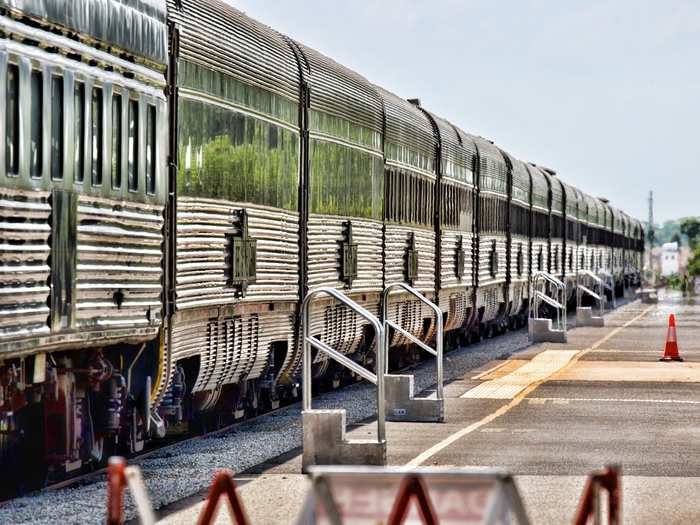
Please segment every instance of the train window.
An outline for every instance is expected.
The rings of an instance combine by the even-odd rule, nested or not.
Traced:
[[[129,100],[128,109],[128,187],[129,191],[138,191],[138,143],[139,135],[138,131],[139,111],[137,100]]]
[[[147,142],[146,147],[146,189],[149,194],[155,194],[156,186],[156,107],[152,105],[147,105],[147,133],[146,138]]]
[[[19,171],[19,139],[20,135],[19,130],[19,69],[17,65],[13,64],[9,64],[7,68],[6,103],[6,166],[7,174],[17,176]]]
[[[91,140],[92,152],[92,167],[91,171],[92,175],[92,184],[99,187],[102,183],[103,138],[103,93],[101,88],[94,88],[92,94],[92,102],[91,106],[92,114],[92,136]]]
[[[75,182],[82,183],[84,179],[85,143],[85,84],[77,81],[74,88],[74,161],[75,173],[74,178]]]
[[[111,177],[113,189],[120,189],[122,182],[122,159],[121,155],[122,135],[122,99],[120,94],[114,94],[112,98],[112,141],[111,164]]]
[[[43,116],[43,79],[41,71],[33,70],[31,74],[31,104],[30,109],[31,113],[30,118],[31,133],[30,154],[30,176],[33,178],[41,178],[42,174],[43,146],[43,128],[42,124]]]
[[[52,101],[51,118],[51,177],[58,180],[62,179],[64,167],[63,162],[63,153],[64,141],[63,128],[64,100],[63,77],[55,75],[52,79],[51,96]]]

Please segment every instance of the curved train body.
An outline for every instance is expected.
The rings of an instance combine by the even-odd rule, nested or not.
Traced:
[[[529,275],[543,269],[565,280],[573,293],[578,269],[612,272],[619,292],[638,283],[644,245],[642,224],[619,210],[562,182],[553,170],[519,160],[490,141],[467,132],[413,100],[403,100],[329,58],[257,22],[219,0],[83,0],[0,0],[0,285],[0,464],[22,472],[59,477],[116,452],[138,452],[150,438],[191,426],[231,421],[297,396],[301,356],[298,341],[298,307],[309,288],[334,286],[373,313],[379,312],[381,292],[389,282],[408,282],[439,304],[452,340],[483,336],[521,323],[526,315]],[[329,302],[315,304],[313,335],[368,366],[375,360],[367,326],[346,309]],[[390,316],[413,335],[428,342],[435,334],[431,313],[411,297],[398,293],[391,297]],[[318,355],[314,366],[316,381],[338,384],[344,377],[333,363]],[[401,336],[392,338],[394,366],[413,360],[413,350]]]

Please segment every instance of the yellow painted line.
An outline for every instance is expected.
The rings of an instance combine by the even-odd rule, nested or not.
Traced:
[[[449,436],[440,442],[429,448],[407,463],[406,466],[419,466],[432,457],[463,437],[479,429],[505,414],[518,405],[533,391],[539,386],[545,382],[547,378],[536,381],[528,386],[509,402],[490,414],[478,421],[473,423]],[[623,330],[643,317],[650,311],[655,308],[654,304],[645,309],[639,314],[619,327],[616,328],[587,349],[581,351],[570,360],[563,368],[567,368],[571,366],[588,352],[599,347]]]
[[[677,404],[700,405],[700,400],[684,400],[662,399],[650,399],[636,398],[634,399],[626,398],[537,398],[527,398],[528,402],[532,404],[543,405],[548,401],[554,404],[567,404],[571,402],[583,402],[606,403],[640,403],[663,404]]]
[[[529,385],[537,381],[543,380],[560,370],[577,354],[578,350],[545,350],[517,369],[501,377],[487,381],[469,390],[459,397],[467,399],[512,399]]]

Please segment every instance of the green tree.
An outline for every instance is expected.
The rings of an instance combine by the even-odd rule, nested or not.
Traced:
[[[682,239],[680,233],[677,232],[672,235],[670,242],[674,242],[678,243],[679,246],[682,245]]]
[[[694,251],[693,255],[689,261],[687,270],[689,274],[694,277],[700,276],[700,246],[697,246]]]
[[[688,237],[689,245],[694,251],[700,239],[700,221],[692,217],[688,217],[690,218],[683,219],[680,225],[680,232]]]

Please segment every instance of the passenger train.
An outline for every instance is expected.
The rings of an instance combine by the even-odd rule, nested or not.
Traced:
[[[643,224],[613,206],[564,182],[552,169],[518,159],[491,141],[467,132],[414,99],[404,100],[320,53],[252,19],[219,0],[0,0],[0,236],[0,468],[29,484],[32,476],[53,480],[101,463],[110,453],[137,453],[150,441],[171,433],[238,419],[296,398],[300,381],[299,306],[307,291],[324,285],[336,288],[371,312],[378,313],[383,287],[392,282],[407,282],[440,305],[448,338],[456,342],[487,336],[521,324],[527,313],[529,276],[543,269],[565,281],[573,294],[578,269],[612,272],[618,295],[638,282],[644,247]],[[369,329],[359,317],[330,300],[314,302],[312,333],[331,346],[370,367],[375,359]],[[416,337],[428,342],[436,331],[431,312],[410,296],[392,297],[391,318]],[[331,386],[347,380],[334,364],[319,354],[314,363],[315,381]],[[394,367],[415,358],[406,338],[392,336]]]

